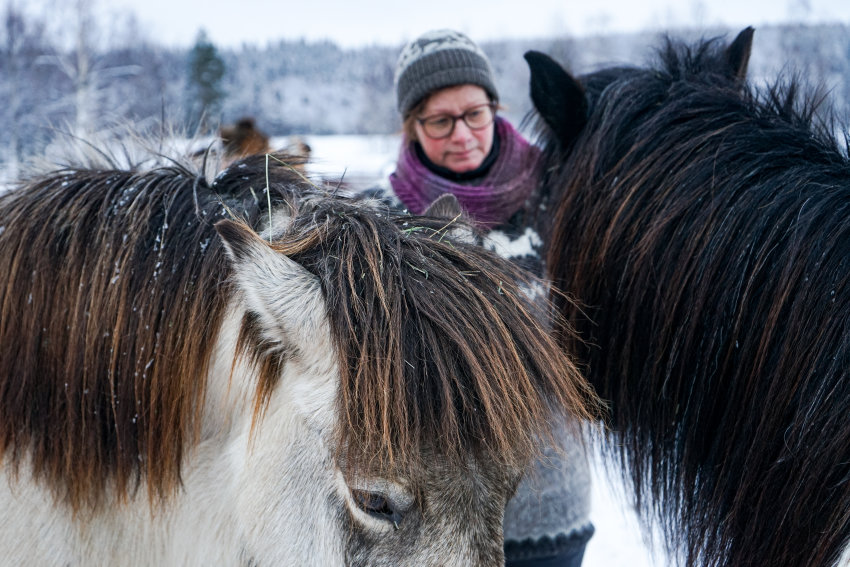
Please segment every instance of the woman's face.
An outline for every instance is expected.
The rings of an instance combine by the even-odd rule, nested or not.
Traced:
[[[459,117],[469,110],[491,102],[485,90],[477,85],[466,84],[441,89],[430,95],[415,124],[417,138],[427,157],[435,164],[459,173],[473,170],[479,167],[492,148],[494,131],[494,123],[475,131],[470,129],[464,121],[458,118],[450,135],[444,138],[436,139],[429,137],[419,120],[435,118],[440,116]]]

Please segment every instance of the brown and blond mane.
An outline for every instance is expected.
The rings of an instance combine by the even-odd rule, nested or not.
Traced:
[[[413,473],[426,446],[460,462],[472,455],[516,465],[532,454],[551,411],[565,408],[584,418],[590,397],[569,359],[552,343],[519,285],[535,285],[504,259],[450,237],[444,220],[403,216],[368,201],[332,196],[310,186],[286,164],[287,156],[253,156],[231,166],[211,182],[180,165],[143,171],[68,169],[35,178],[0,198],[0,262],[9,270],[0,294],[0,458],[17,469],[30,462],[35,475],[75,508],[98,505],[107,486],[127,495],[144,481],[154,495],[166,499],[180,482],[181,460],[199,436],[207,370],[227,306],[232,301],[231,268],[213,225],[234,215],[258,232],[269,222],[268,204],[291,213],[291,223],[275,235],[274,249],[288,255],[320,279],[340,370],[338,444],[351,462]],[[288,357],[286,345],[277,350],[263,344],[250,311],[244,316],[238,351],[259,370],[256,410],[261,412]]]
[[[299,215],[274,247],[319,276],[330,311],[332,333],[339,350],[341,410],[345,419],[339,446],[362,448],[355,457],[385,455],[388,464],[412,474],[425,447],[438,441],[449,458],[462,459],[471,454],[515,466],[532,455],[536,443],[527,434],[549,421],[548,412],[556,407],[580,407],[588,392],[565,387],[564,379],[578,377],[568,358],[558,352],[545,329],[545,313],[535,313],[520,284],[535,285],[525,273],[481,247],[449,238],[447,220],[397,215],[326,199],[311,205],[309,215]]]

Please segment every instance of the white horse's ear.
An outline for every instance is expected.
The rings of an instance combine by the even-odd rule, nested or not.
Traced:
[[[242,224],[228,220],[222,220],[214,225],[222,240],[233,267],[233,277],[244,296],[247,308],[258,314],[268,339],[297,347],[303,352],[312,351],[327,342],[326,309],[318,278],[287,256],[275,251],[251,229]]]

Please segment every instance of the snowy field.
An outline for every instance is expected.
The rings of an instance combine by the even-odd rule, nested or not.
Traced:
[[[622,484],[610,479],[599,456],[595,454],[591,459],[591,466],[593,481],[591,518],[597,530],[587,546],[583,567],[665,567],[667,563],[661,554],[654,555],[642,540],[635,512],[627,507]]]
[[[593,475],[592,504],[591,518],[597,530],[587,546],[583,567],[665,567],[666,563],[661,555],[653,556],[642,540],[635,513],[627,507],[621,484],[608,478],[617,476],[606,474],[601,458],[596,454],[591,457]],[[387,183],[386,178],[393,170],[399,147],[399,136],[304,136],[303,139],[311,146],[313,163],[310,169],[311,174],[331,179],[337,179],[344,174],[346,182],[357,188],[366,188]],[[278,147],[286,145],[287,139],[274,139],[273,146]]]
[[[322,136],[300,136],[312,148],[308,168],[309,174],[330,179],[339,179],[341,176],[346,184],[357,189],[362,189],[385,183],[387,178],[394,168],[400,141],[399,135],[351,136],[342,135]],[[287,138],[276,138],[272,140],[272,147],[284,147],[288,142]]]

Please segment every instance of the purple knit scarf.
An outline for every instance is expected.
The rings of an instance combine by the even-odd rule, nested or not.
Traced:
[[[497,117],[495,122],[500,142],[499,154],[495,162],[483,177],[466,183],[452,181],[438,175],[427,168],[416,155],[414,145],[405,138],[395,172],[390,177],[391,186],[399,199],[413,214],[421,214],[435,200],[444,193],[454,194],[463,208],[477,222],[490,228],[504,223],[523,206],[527,198],[536,185],[538,173],[539,150],[530,144],[504,119]]]

